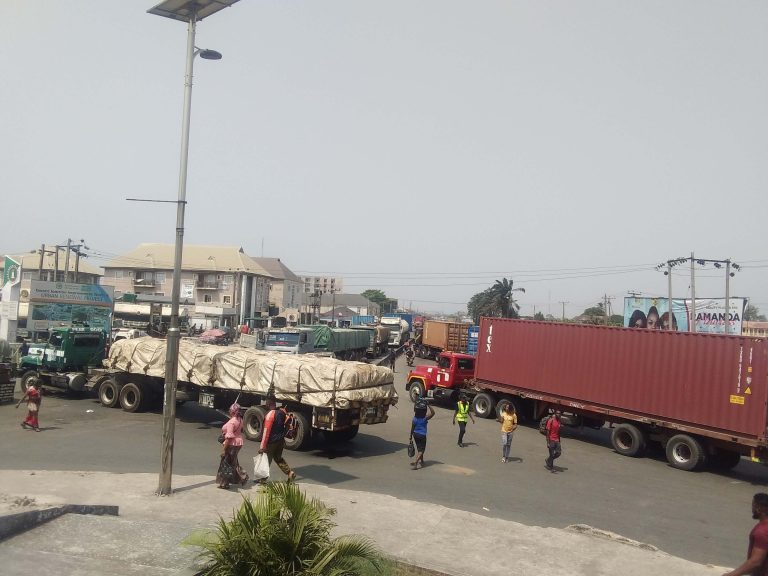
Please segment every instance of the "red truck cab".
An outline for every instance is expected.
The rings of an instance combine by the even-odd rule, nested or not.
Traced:
[[[409,372],[406,385],[406,389],[412,402],[416,401],[421,395],[453,403],[458,400],[459,391],[464,385],[465,380],[474,378],[475,366],[475,357],[464,353],[448,352],[441,352],[437,358],[437,366],[419,365]]]

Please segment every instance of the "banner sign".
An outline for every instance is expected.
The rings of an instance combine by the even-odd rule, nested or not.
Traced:
[[[10,342],[15,342],[17,338],[18,308],[20,294],[21,272],[21,264],[7,255],[4,259],[3,280],[2,290],[0,290],[0,300],[3,304],[0,308],[0,339]]]
[[[4,262],[3,279],[3,286],[13,286],[19,284],[21,279],[21,264],[8,256],[5,256]]]
[[[67,326],[75,324],[86,324],[90,327],[110,331],[113,306],[113,287],[91,284],[81,284],[32,280],[29,299],[28,330],[46,330],[53,326]]]
[[[669,299],[661,297],[624,297],[624,326],[649,329],[669,329]],[[726,322],[725,311],[725,298],[707,299],[696,298],[695,332],[724,334]],[[692,299],[672,299],[672,330],[688,331],[692,305]],[[743,314],[747,304],[747,298],[730,298],[728,310],[729,333],[738,335],[742,334],[742,324]]]

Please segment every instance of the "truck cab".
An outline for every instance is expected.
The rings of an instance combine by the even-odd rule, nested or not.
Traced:
[[[267,333],[264,345],[264,350],[292,354],[303,354],[315,352],[315,334],[312,329],[302,328],[286,328],[284,329],[270,329]]]
[[[87,379],[88,366],[98,366],[105,357],[106,343],[106,333],[100,330],[74,326],[52,328],[48,341],[31,345],[27,354],[20,359],[19,369],[22,373],[22,387],[25,391],[32,380],[37,380],[39,384],[66,390],[80,391],[84,390]]]
[[[464,381],[474,377],[475,365],[475,357],[467,354],[451,352],[441,352],[437,358],[437,366],[422,365],[414,367],[408,374],[406,388],[412,401],[416,402],[419,397],[424,396],[452,403],[458,400],[459,392],[464,386]]]

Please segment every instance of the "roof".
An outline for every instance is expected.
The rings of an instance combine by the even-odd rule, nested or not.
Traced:
[[[320,306],[345,306],[370,307],[375,304],[359,294],[347,294],[337,293],[333,294],[325,293],[321,295]]]
[[[39,270],[40,262],[39,248],[28,253],[16,255],[8,254],[9,257],[16,261],[21,263],[23,273],[27,272]],[[79,273],[95,276],[102,276],[104,272],[99,268],[88,264],[85,255],[81,255],[79,263]],[[43,270],[55,270],[56,261],[54,252],[55,245],[46,245],[46,253],[43,259]],[[58,269],[63,272],[65,270],[66,256],[66,247],[59,248]],[[70,251],[69,268],[70,273],[74,272],[75,268],[76,255]],[[0,259],[0,270],[4,270],[4,259]]]
[[[302,280],[281,262],[280,258],[256,257],[250,258],[267,271],[272,277],[279,279],[297,282],[302,282]]]
[[[244,253],[242,247],[228,246],[185,245],[183,249],[181,269],[185,271],[238,272],[245,272],[262,276],[273,277],[266,269]],[[155,270],[173,270],[175,246],[171,244],[142,243],[132,250],[114,259],[104,266],[105,269],[120,268]]]
[[[338,306],[332,310],[324,313],[320,315],[320,318],[325,319],[334,319],[340,317],[345,318],[354,316],[358,313],[344,306]]]

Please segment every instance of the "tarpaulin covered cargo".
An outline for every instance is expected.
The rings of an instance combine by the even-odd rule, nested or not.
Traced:
[[[766,407],[768,403],[768,340],[747,337],[515,320],[482,318],[475,376],[479,381],[520,390],[529,398],[555,398],[565,407],[636,415],[644,421],[674,422],[712,432],[763,440],[766,435]]]
[[[335,352],[359,349],[366,349],[369,344],[369,335],[356,329],[332,328],[326,325],[320,324],[308,326],[302,326],[302,328],[310,328],[314,331],[315,339],[315,348]]]
[[[347,409],[352,402],[392,404],[398,402],[390,369],[362,363],[343,361],[311,355],[287,355],[237,347],[225,347],[199,344],[189,340],[181,340],[178,367],[178,379],[195,385],[243,391],[264,396],[272,392],[280,401],[291,401],[311,406]],[[166,342],[152,337],[118,341],[111,347],[109,357],[104,363],[109,369],[164,378]]]

